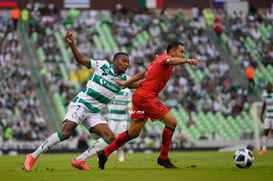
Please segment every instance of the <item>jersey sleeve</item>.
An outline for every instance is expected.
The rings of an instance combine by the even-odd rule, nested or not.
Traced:
[[[90,58],[89,60],[89,64],[88,68],[91,69],[95,70],[103,65],[107,63],[108,65],[108,61],[104,60],[95,60]]]
[[[160,65],[166,65],[164,63],[167,58],[171,58],[172,56],[167,54],[163,54],[165,55],[162,55],[157,58],[158,60]]]

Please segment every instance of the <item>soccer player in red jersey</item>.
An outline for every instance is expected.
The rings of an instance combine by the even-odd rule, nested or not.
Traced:
[[[173,134],[177,124],[176,118],[172,115],[167,107],[157,98],[160,91],[164,88],[168,81],[171,75],[172,71],[174,65],[178,65],[186,63],[189,63],[193,65],[198,65],[198,61],[195,59],[184,59],[184,44],[178,41],[173,41],[168,44],[167,49],[167,54],[164,54],[157,57],[155,61],[150,64],[144,71],[139,73],[134,76],[129,80],[125,82],[115,81],[122,87],[120,88],[130,87],[130,85],[137,84],[139,80],[143,78],[143,80],[138,86],[132,97],[133,109],[131,116],[131,122],[130,126],[128,130],[120,134],[106,149],[102,150],[97,153],[99,166],[102,169],[104,169],[105,164],[110,154],[126,143],[130,140],[139,136],[148,119],[152,121],[160,120],[165,126],[163,130],[162,135],[161,151],[157,161],[159,165],[163,166],[166,168],[178,168],[173,164],[172,164],[168,157],[168,154]]]

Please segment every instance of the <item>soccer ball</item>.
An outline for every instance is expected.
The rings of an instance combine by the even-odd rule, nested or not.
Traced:
[[[237,150],[234,154],[233,158],[234,162],[238,168],[248,168],[252,165],[254,161],[254,157],[253,153],[249,150],[245,148],[243,148],[238,150]]]

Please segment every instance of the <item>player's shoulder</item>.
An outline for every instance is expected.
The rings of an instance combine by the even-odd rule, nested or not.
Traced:
[[[171,58],[172,56],[169,54],[163,54],[157,57],[155,62],[156,62],[160,64],[162,64],[167,58]]]
[[[101,60],[91,59],[90,57],[89,61],[90,61],[93,68],[98,67],[100,67],[105,66],[110,67],[110,63],[106,60]]]
[[[156,58],[160,60],[172,57],[170,54],[163,54],[159,56]]]
[[[132,77],[127,74],[122,74],[124,75],[120,76],[120,78],[122,81],[126,81],[130,79]]]

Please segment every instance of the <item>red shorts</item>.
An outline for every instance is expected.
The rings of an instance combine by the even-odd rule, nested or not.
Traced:
[[[133,106],[133,110],[131,115],[131,119],[135,120],[136,119],[143,119],[148,120],[150,117],[151,121],[154,121],[160,119],[168,113],[169,113],[169,109],[160,101],[159,101],[157,97],[153,95],[151,96],[145,95],[145,96],[137,94],[133,94],[132,100]]]

